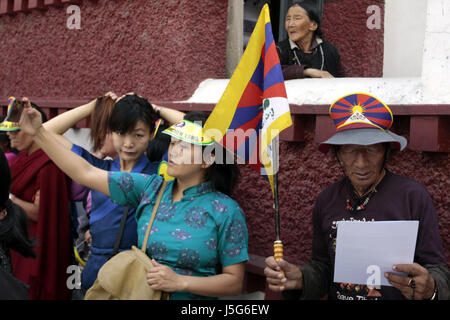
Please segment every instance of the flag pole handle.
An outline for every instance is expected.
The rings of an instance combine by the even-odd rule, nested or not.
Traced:
[[[276,262],[283,258],[283,244],[281,240],[277,240],[275,241],[274,242],[274,258]],[[285,274],[282,270],[281,272],[284,278],[285,276]]]
[[[283,258],[283,244],[281,240],[276,240],[274,243],[274,257],[275,261],[279,262],[278,261]]]

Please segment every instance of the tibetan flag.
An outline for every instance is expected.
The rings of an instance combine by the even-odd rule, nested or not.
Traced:
[[[278,171],[277,148],[272,148],[273,142],[280,132],[292,124],[290,111],[280,63],[273,36],[268,4],[265,4],[261,12],[246,49],[220,100],[213,110],[204,127],[205,134],[211,136],[227,149],[235,153],[244,163],[248,163],[260,174],[267,176],[273,191],[273,175]]]

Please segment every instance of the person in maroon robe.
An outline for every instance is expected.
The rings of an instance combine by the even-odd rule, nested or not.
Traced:
[[[11,164],[12,183],[11,188],[11,201],[23,208],[28,217],[29,223],[28,228],[29,236],[37,239],[36,259],[25,258],[17,252],[11,251],[11,258],[13,266],[14,277],[29,285],[29,295],[31,300],[42,300],[67,299],[71,296],[66,284],[67,278],[67,268],[72,262],[69,214],[69,180],[34,142],[31,137],[26,134],[17,126],[15,130],[11,130],[7,133],[10,138],[12,147],[17,148],[20,152]],[[45,121],[45,114],[41,111],[43,121]]]

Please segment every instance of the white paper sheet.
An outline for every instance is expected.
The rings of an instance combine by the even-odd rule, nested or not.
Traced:
[[[335,259],[334,282],[341,283],[347,283],[377,286],[382,285],[391,286],[384,276],[384,272],[393,272],[392,266],[396,264],[413,264],[419,221],[388,221],[372,222],[350,221],[339,221],[337,225],[336,254]]]

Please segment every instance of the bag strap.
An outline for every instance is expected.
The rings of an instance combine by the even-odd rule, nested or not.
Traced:
[[[122,238],[128,216],[129,206],[126,206],[123,213],[120,226],[118,232],[115,242],[113,252],[111,256],[112,257],[116,255],[118,253]],[[150,160],[146,165],[141,171],[143,174],[143,171],[144,173],[151,163]]]
[[[163,195],[165,189],[167,184],[167,181],[163,180],[163,182],[160,190],[157,197],[155,204],[153,208],[151,217],[149,222],[147,228],[145,236],[141,250],[145,253],[146,251],[148,240],[154,219]]]
[[[120,244],[122,239],[123,233],[127,219],[128,215],[129,206],[126,206],[123,213],[120,226],[119,229],[114,246],[113,252],[111,257],[115,256],[118,252]]]

